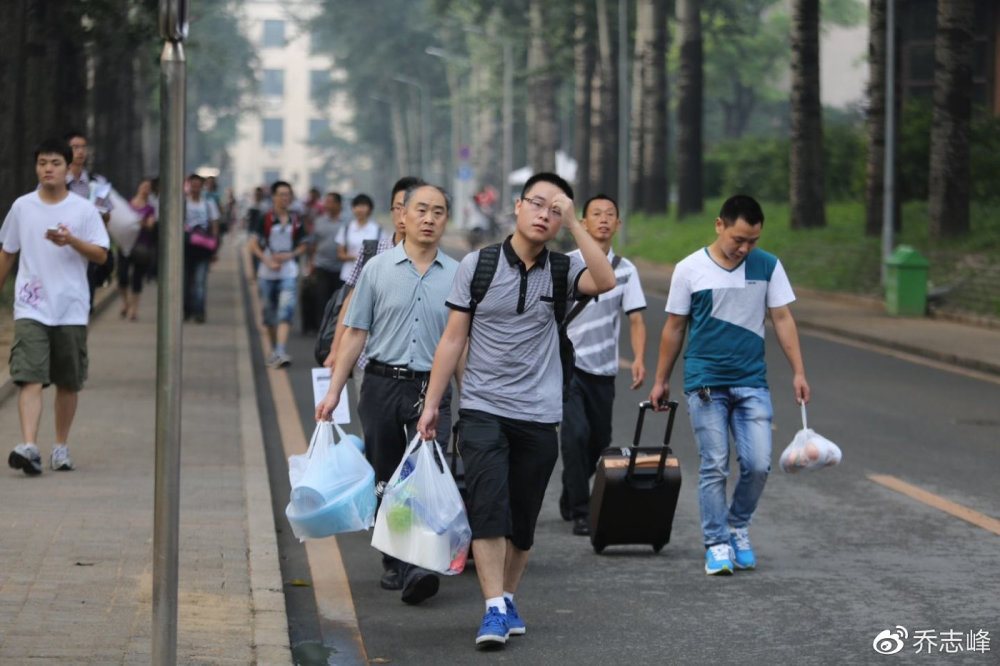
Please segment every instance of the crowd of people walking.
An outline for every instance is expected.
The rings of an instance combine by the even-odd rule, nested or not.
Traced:
[[[291,183],[279,180],[257,189],[241,215],[231,191],[220,199],[214,179],[191,173],[184,184],[184,319],[205,324],[210,270],[230,227],[244,225],[269,343],[266,365],[279,369],[293,364],[287,345],[298,311],[304,335],[317,332],[333,298],[342,302],[325,364],[332,371],[329,391],[316,408],[317,420],[330,419],[351,376],[360,383],[357,409],[379,496],[415,435],[447,446],[452,433],[453,395],[457,398],[457,448],[464,464],[465,502],[485,610],[474,644],[495,649],[528,630],[515,599],[525,576],[544,493],[561,452],[563,463],[559,509],[574,535],[589,535],[589,485],[602,451],[609,446],[622,320],[629,322],[629,388],[639,390],[647,380],[645,298],[636,267],[611,247],[622,220],[614,197],[600,193],[577,205],[571,184],[552,172],[529,177],[515,203],[513,232],[501,242],[452,258],[440,246],[455,204],[445,189],[412,176],[398,180],[387,194],[392,228],[386,231],[373,216],[376,203],[367,193],[354,194],[345,220],[341,193],[313,191],[297,201]],[[700,457],[699,490],[706,573],[717,576],[758,566],[748,531],[770,471],[772,411],[764,358],[764,320],[768,316],[793,372],[794,399],[805,404],[810,392],[789,303],[795,298],[779,258],[756,247],[764,224],[764,212],[752,198],[737,194],[725,202],[714,222],[716,240],[680,262],[674,272],[649,400],[660,410],[671,395],[671,374],[682,348],[686,347],[683,389]],[[143,284],[156,275],[158,224],[157,179],[141,179],[130,200],[115,202],[109,182],[87,172],[87,138],[77,131],[41,144],[33,157],[39,187],[14,201],[0,229],[0,288],[18,263],[14,292],[15,337],[10,359],[10,374],[17,386],[22,441],[11,450],[8,465],[34,477],[44,471],[37,439],[44,386],[56,384],[56,439],[48,458],[52,471],[74,470],[67,444],[79,394],[87,378],[87,328],[94,292],[116,265],[122,318],[136,321]],[[404,603],[419,604],[436,594],[441,583],[436,573],[385,555],[380,587],[399,592]],[[108,233],[109,222],[124,206],[136,221],[128,245]],[[737,453],[741,475],[727,500],[730,437]],[[564,227],[577,248],[565,255],[549,246]]]

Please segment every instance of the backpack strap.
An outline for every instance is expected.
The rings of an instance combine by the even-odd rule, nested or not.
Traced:
[[[549,250],[550,271],[552,276],[554,309],[555,320],[562,326],[566,316],[568,281],[568,276],[570,265],[570,258],[565,254]]]
[[[379,241],[370,239],[363,241],[361,254],[358,260],[360,266],[363,267],[367,262],[370,259],[376,255]]]
[[[470,287],[470,316],[474,316],[478,304],[483,300],[495,274],[498,265],[501,248],[499,243],[484,247],[480,250]]]

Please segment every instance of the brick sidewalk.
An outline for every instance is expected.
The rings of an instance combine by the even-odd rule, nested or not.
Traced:
[[[107,308],[92,324],[89,340],[91,376],[81,398],[69,445],[78,470],[29,478],[8,468],[0,482],[0,501],[6,508],[0,546],[0,663],[149,664],[151,659],[151,619],[156,330],[155,323],[156,285],[152,283],[144,294],[138,323],[119,319],[116,308]],[[209,274],[208,324],[185,325],[179,577],[178,662],[188,664],[291,663],[287,628],[265,470],[233,249],[231,244]],[[19,439],[16,398],[0,404],[0,429],[11,448]],[[52,390],[47,390],[39,444],[46,461],[52,441]]]

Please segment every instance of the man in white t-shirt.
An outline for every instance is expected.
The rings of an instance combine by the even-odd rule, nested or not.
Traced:
[[[717,240],[680,261],[673,272],[666,310],[669,316],[662,333],[658,364],[649,400],[656,406],[670,397],[670,375],[688,332],[683,387],[701,460],[698,491],[704,544],[706,549],[705,572],[710,575],[732,574],[735,569],[754,569],[757,561],[747,532],[770,471],[773,409],[766,376],[765,349],[765,318],[770,313],[776,336],[793,371],[793,388],[796,402],[808,403],[810,396],[795,323],[788,306],[796,298],[779,258],[756,247],[765,220],[760,205],[748,195],[736,195],[725,201],[715,222]],[[740,474],[729,503],[726,499],[726,480],[729,473],[730,431],[739,462]]]
[[[340,246],[338,250],[338,256],[343,263],[340,274],[341,280],[346,282],[353,272],[357,260],[360,255],[365,240],[379,240],[382,235],[382,228],[370,217],[373,210],[373,202],[367,194],[359,194],[352,199],[351,206],[355,219],[341,229],[337,239]]]
[[[19,259],[14,297],[15,329],[9,367],[11,378],[19,387],[18,407],[23,440],[9,455],[9,465],[32,476],[42,472],[41,455],[36,443],[42,408],[42,389],[50,384],[56,384],[55,413],[56,442],[49,457],[52,470],[68,471],[74,468],[67,446],[69,431],[77,408],[78,394],[86,380],[88,367],[86,341],[90,307],[87,262],[103,263],[106,259],[110,241],[98,209],[88,200],[68,191],[66,177],[73,153],[64,141],[52,139],[43,142],[34,153],[39,188],[15,200],[0,229],[0,288]]]

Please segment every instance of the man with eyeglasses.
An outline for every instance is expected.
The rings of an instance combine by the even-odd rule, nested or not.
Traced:
[[[272,352],[266,362],[269,367],[286,367],[293,361],[286,348],[297,301],[298,258],[307,250],[307,244],[302,242],[305,236],[305,229],[298,214],[289,210],[293,197],[291,185],[284,181],[276,181],[271,187],[273,207],[266,215],[259,233],[250,237],[249,249],[260,261],[257,275],[264,322],[272,347]]]
[[[572,187],[556,174],[542,172],[529,178],[515,206],[516,229],[502,244],[492,281],[479,303],[473,299],[473,281],[480,255],[489,248],[468,254],[461,263],[446,304],[452,311],[435,355],[424,410],[417,428],[425,439],[434,438],[445,426],[439,422],[439,407],[450,379],[468,347],[461,387],[459,418],[459,448],[465,467],[468,514],[473,537],[472,548],[486,609],[476,640],[477,649],[502,648],[509,636],[527,633],[513,600],[526,567],[544,492],[558,456],[557,427],[562,418],[562,374],[555,307],[553,257],[546,245],[566,223],[580,250],[580,256],[569,257],[565,299],[608,292],[615,286],[615,275],[605,253],[575,217]]]
[[[365,452],[375,471],[376,494],[380,495],[404,455],[409,439],[413,436],[435,349],[449,316],[445,301],[459,263],[438,249],[450,212],[450,196],[438,186],[419,184],[409,187],[402,196],[405,237],[397,246],[369,260],[361,274],[344,318],[345,329],[332,372],[328,393],[316,408],[316,420],[328,420],[336,406],[351,369],[365,349],[369,355],[357,411],[365,434]],[[390,590],[402,589],[401,601],[415,605],[436,594],[440,583],[436,574],[384,555],[381,587]],[[446,434],[450,417],[443,419]],[[447,434],[440,442],[447,447]]]

